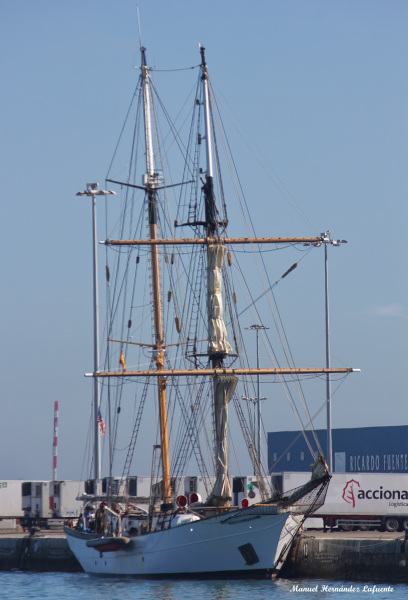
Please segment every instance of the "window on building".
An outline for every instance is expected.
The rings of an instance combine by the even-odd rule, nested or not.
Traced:
[[[289,451],[287,454],[287,462],[290,462],[291,458],[291,454]]]
[[[303,461],[304,461],[304,452],[301,452],[300,455],[300,460]]]

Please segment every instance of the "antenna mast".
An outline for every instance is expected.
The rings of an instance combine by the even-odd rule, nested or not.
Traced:
[[[141,28],[139,11],[139,7],[137,5],[137,19],[138,25],[139,43],[139,47],[141,50],[142,46],[142,43]]]

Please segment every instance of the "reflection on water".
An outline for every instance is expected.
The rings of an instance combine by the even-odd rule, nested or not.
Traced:
[[[332,591],[325,591],[324,585],[334,588],[350,586],[350,582],[329,582],[321,580],[234,581],[153,581],[132,579],[104,578],[90,576],[82,573],[35,573],[15,571],[13,572],[0,572],[0,598],[11,600],[202,600],[276,600],[302,598],[302,600],[324,600],[328,598],[356,599],[356,594],[345,591],[340,594]],[[392,585],[393,592],[360,593],[357,597],[364,599],[370,597],[376,600],[405,600],[408,596],[408,584]],[[376,583],[378,587],[388,585]],[[295,585],[299,586],[298,591],[294,590]]]

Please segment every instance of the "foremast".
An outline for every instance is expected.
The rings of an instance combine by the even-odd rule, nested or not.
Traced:
[[[149,69],[146,64],[145,48],[141,46],[141,71],[143,98],[146,156],[146,173],[144,182],[147,195],[148,208],[149,237],[151,241],[158,240],[157,219],[157,197],[158,175],[155,168],[152,126],[152,106],[150,88],[150,78]],[[154,323],[154,332],[155,336],[153,353],[156,369],[161,372],[164,368],[164,339],[162,317],[160,274],[158,246],[152,242],[150,246],[150,254],[152,274],[153,311]],[[166,386],[167,380],[162,376],[158,376],[158,395],[161,443],[162,474],[163,478],[162,500],[165,507],[170,506],[171,502],[171,487],[169,449],[166,398]]]
[[[222,269],[226,251],[226,247],[222,242],[218,233],[220,224],[217,219],[217,211],[214,193],[213,176],[211,112],[208,73],[205,58],[205,48],[200,45],[201,61],[201,77],[203,89],[206,153],[206,173],[203,188],[205,211],[205,228],[208,241],[207,248],[207,305],[208,327],[208,349],[209,361],[213,369],[224,369],[224,360],[231,352],[231,347],[227,340],[227,334],[223,316],[222,281]],[[232,496],[228,470],[228,450],[227,441],[228,419],[228,404],[234,393],[238,380],[235,375],[222,375],[213,376],[216,478],[214,487],[208,499],[209,503],[219,506],[228,506]]]

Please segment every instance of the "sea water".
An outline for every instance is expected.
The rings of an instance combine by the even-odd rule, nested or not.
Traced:
[[[0,598],[11,600],[259,600],[304,599],[309,600],[333,598],[389,600],[406,600],[408,596],[408,584],[384,584],[299,579],[295,580],[255,581],[157,581],[111,578],[100,578],[81,573],[40,573],[14,571],[0,573]]]

